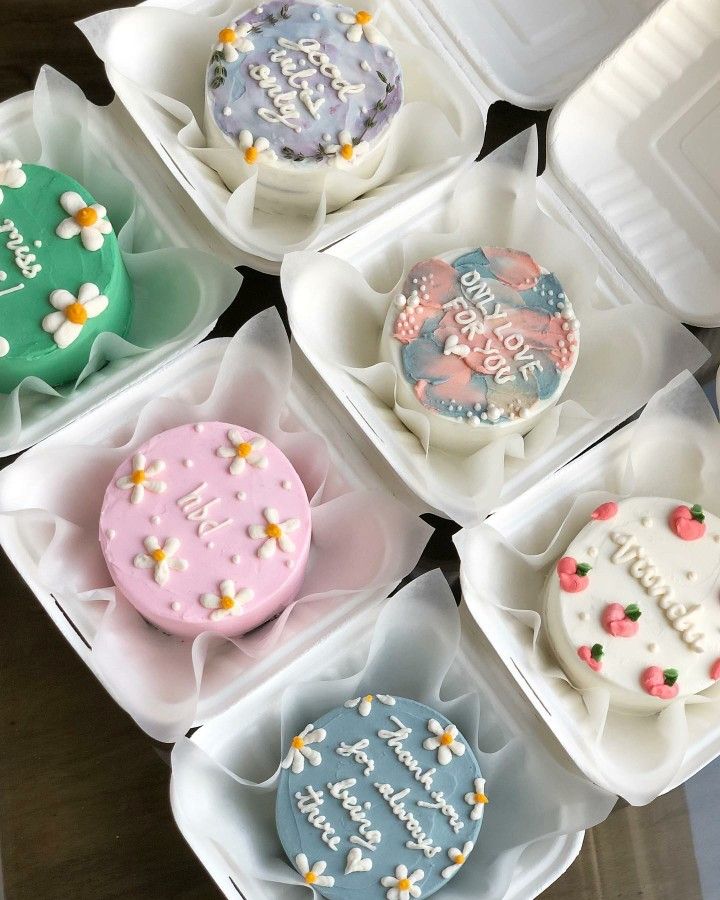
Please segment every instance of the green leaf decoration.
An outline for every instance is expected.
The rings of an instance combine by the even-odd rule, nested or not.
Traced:
[[[672,668],[663,671],[664,679],[664,683],[669,686],[674,686],[677,680],[678,680],[679,674],[677,670]]]
[[[624,610],[626,617],[635,623],[639,619],[642,614],[637,604],[629,604]]]
[[[388,80],[386,76],[381,72],[378,70],[376,74],[377,74],[379,79],[385,84],[387,85],[388,84]]]
[[[252,25],[251,32],[255,34],[260,34],[263,32],[263,28],[261,24],[260,23],[256,23]]]
[[[590,565],[586,563],[579,563],[576,568],[576,574],[583,576],[585,576],[593,569]]]
[[[592,646],[591,651],[591,656],[593,660],[598,661],[602,658],[604,654],[604,650],[602,644],[597,643]]]
[[[286,20],[290,19],[290,7],[286,4],[281,7],[280,14],[281,18]]]
[[[705,519],[705,515],[703,510],[700,504],[694,504],[691,508],[691,512],[693,519],[701,523],[703,523]]]

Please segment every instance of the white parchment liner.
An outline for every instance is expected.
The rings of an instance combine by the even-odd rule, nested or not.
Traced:
[[[120,705],[154,738],[168,742],[177,740],[195,721],[199,697],[219,703],[241,695],[244,671],[267,661],[281,647],[287,622],[314,627],[343,600],[351,601],[362,593],[392,588],[416,563],[433,530],[388,495],[348,489],[330,459],[324,438],[289,420],[284,407],[292,379],[291,353],[282,323],[276,310],[268,310],[248,322],[230,343],[208,399],[195,406],[169,395],[150,400],[140,411],[132,438],[120,448],[107,443],[46,448],[40,444],[0,474],[0,495],[10,483],[19,502],[0,508],[0,514],[13,516],[25,542],[34,548],[38,577],[71,617],[94,619],[93,661],[100,678]],[[277,619],[235,640],[208,632],[189,642],[167,635],[148,625],[111,583],[98,541],[98,521],[104,492],[117,466],[153,435],[177,425],[205,420],[235,422],[265,435],[284,451],[301,477],[311,503],[313,535],[307,572],[298,598]]]
[[[691,698],[671,701],[661,713],[651,716],[626,715],[609,710],[609,692],[603,688],[582,691],[574,688],[559,667],[549,647],[541,619],[545,581],[554,565],[589,519],[591,511],[603,501],[640,495],[691,499],[716,514],[720,511],[720,427],[711,406],[694,378],[685,372],[651,400],[633,428],[627,451],[606,460],[592,475],[592,490],[558,501],[548,488],[547,505],[540,514],[536,503],[523,521],[521,547],[492,527],[493,519],[454,537],[461,559],[463,581],[468,607],[482,628],[485,606],[492,605],[521,644],[520,658],[514,657],[521,670],[539,673],[552,687],[551,695],[557,705],[549,711],[576,733],[597,780],[635,805],[648,803],[674,783],[686,752],[697,742],[708,742],[710,730],[720,754],[720,683]],[[575,762],[587,771],[589,766],[575,756]],[[563,470],[572,480],[573,464]]]
[[[249,705],[247,719],[255,721],[253,729],[242,729],[224,741],[222,756],[236,761],[231,769],[186,738],[175,746],[172,759],[175,803],[181,805],[182,819],[193,823],[193,831],[203,833],[223,854],[231,877],[240,873],[271,884],[298,886],[288,896],[301,896],[306,885],[285,857],[275,829],[275,806],[280,762],[294,733],[352,697],[381,690],[424,703],[439,711],[457,725],[478,757],[489,799],[478,841],[468,861],[441,893],[446,900],[500,900],[507,892],[523,850],[546,837],[585,830],[606,818],[617,799],[560,766],[536,742],[522,734],[509,735],[493,704],[498,701],[458,679],[456,659],[461,639],[460,617],[451,592],[441,573],[435,571],[419,577],[387,602],[377,621],[370,646],[347,646],[319,665],[309,665],[296,682],[265,704],[259,723]]]
[[[441,485],[454,518],[467,526],[484,517],[497,505],[505,482],[591,422],[605,422],[608,429],[633,413],[680,371],[696,369],[708,355],[702,345],[663,309],[637,304],[603,308],[598,290],[598,262],[579,237],[552,220],[539,208],[536,196],[537,136],[534,128],[513,140],[464,175],[445,211],[445,233],[414,233],[387,247],[387,265],[379,290],[367,282],[359,270],[341,259],[308,251],[287,256],[282,267],[282,283],[294,337],[302,349],[328,366],[321,375],[333,386],[333,369],[351,375],[354,381],[343,381],[343,393],[362,408],[372,428],[382,437],[390,464],[411,470],[420,488]],[[559,277],[581,323],[578,363],[558,405],[544,414],[528,435],[507,435],[468,455],[437,450],[429,444],[427,415],[403,407],[396,399],[397,370],[379,359],[381,335],[387,312],[414,264],[438,254],[485,245],[525,250]],[[474,507],[473,513],[464,515],[457,510],[462,504]],[[422,442],[413,435],[425,434]],[[412,425],[413,434],[402,423]]]
[[[78,387],[93,375],[102,380],[106,363],[114,368],[120,361],[142,356],[152,349],[163,347],[169,356],[192,337],[202,335],[235,298],[243,278],[229,266],[200,251],[173,247],[168,243],[157,224],[151,220],[132,185],[105,160],[105,148],[96,141],[88,121],[97,110],[75,84],[47,66],[40,73],[33,95],[33,131],[19,134],[8,131],[0,134],[0,159],[19,157],[23,162],[49,166],[76,179],[106,206],[133,284],[135,302],[131,327],[126,339],[110,332],[100,334],[93,343],[89,361],[74,383],[55,389],[38,377],[27,377],[11,394],[0,394],[0,451],[11,452],[20,436],[24,417],[31,408],[34,416],[43,415],[37,404],[48,408],[73,396]],[[138,364],[132,364],[132,378],[139,374]]]
[[[178,143],[207,166],[204,182],[194,186],[217,193],[218,175],[239,150],[208,148],[202,128],[207,68],[211,51],[219,30],[233,18],[254,7],[256,2],[216,2],[200,0],[183,10],[142,7],[107,11],[77,23],[106,65],[111,82],[119,76],[124,90],[154,102],[176,120]],[[391,16],[384,1],[366,7],[375,13],[377,25],[391,43],[403,71],[405,96],[404,105],[395,117],[382,162],[373,176],[364,178],[333,168],[333,177],[359,187],[364,197],[381,186],[391,206],[394,185],[401,189],[411,179],[457,160],[473,161],[481,150],[485,124],[475,99],[448,64],[427,47],[394,39]],[[279,259],[288,251],[306,248],[321,232],[327,221],[346,218],[348,234],[353,228],[353,207],[362,203],[362,198],[327,216],[325,191],[317,199],[317,213],[311,218],[254,211],[257,174],[253,173],[231,194],[228,190],[221,209],[229,228],[226,236],[236,244],[265,257]],[[172,156],[173,147],[163,147]]]

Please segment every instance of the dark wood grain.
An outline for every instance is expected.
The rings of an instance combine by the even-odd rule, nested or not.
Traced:
[[[157,748],[113,702],[73,652],[5,558],[0,554],[0,843],[6,900],[196,900],[221,896],[183,840],[172,821],[168,797],[167,748]],[[543,896],[548,900],[628,900],[640,897],[658,900],[700,900],[684,795],[679,789],[642,810],[622,808],[589,834],[579,861]],[[0,0],[0,100],[31,88],[41,65],[47,62],[78,83],[94,103],[109,103],[112,94],[102,68],[73,22],[107,7],[123,5],[85,0]],[[214,334],[230,335],[257,310],[275,304],[284,312],[278,279],[247,272],[243,300],[223,316]],[[542,128],[548,116],[497,103],[491,111],[485,152],[535,122]],[[432,546],[433,562],[456,570],[456,557],[450,540],[454,527],[435,521],[440,530]]]

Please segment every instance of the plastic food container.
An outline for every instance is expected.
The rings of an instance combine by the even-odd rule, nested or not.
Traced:
[[[597,303],[604,309],[639,304],[660,307],[681,322],[706,328],[720,326],[720,298],[715,287],[720,276],[720,209],[716,203],[717,168],[712,161],[720,130],[715,76],[720,65],[720,12],[701,0],[667,0],[552,113],[548,130],[548,164],[537,184],[537,201],[548,215],[578,236],[591,252],[599,268]],[[361,429],[392,464],[400,477],[429,507],[467,525],[507,502],[602,438],[628,416],[588,422],[557,439],[549,450],[527,460],[509,460],[503,485],[492,506],[480,508],[439,473],[419,478],[422,452],[399,436],[394,415],[371,404],[352,378],[327,361],[298,333],[300,347]],[[388,291],[399,268],[399,241],[453,228],[451,189],[439,184],[433,203],[428,208],[420,197],[377,218],[372,229],[361,229],[326,252],[354,266],[375,290]],[[683,360],[677,371],[701,365],[700,357],[691,365]],[[585,4],[571,4],[576,15],[583,17]],[[433,242],[423,244],[431,256]]]

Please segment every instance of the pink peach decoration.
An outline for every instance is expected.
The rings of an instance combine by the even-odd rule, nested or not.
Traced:
[[[695,504],[691,507],[681,505],[675,508],[670,515],[669,520],[670,527],[674,534],[683,540],[688,541],[693,541],[702,538],[706,532],[705,517],[702,507],[698,504]]]
[[[662,700],[670,700],[675,698],[679,694],[679,689],[676,683],[678,678],[678,672],[674,669],[667,669],[663,670],[657,666],[652,666],[645,669],[641,676],[641,684],[644,690],[650,695]]]
[[[639,627],[640,610],[636,604],[631,604],[623,608],[620,603],[613,603],[607,605],[603,611],[601,621],[605,631],[615,637],[631,637],[637,634]]]
[[[717,659],[711,667],[710,672],[710,678],[715,681],[720,680],[720,659]]]
[[[608,520],[616,516],[618,511],[618,504],[614,501],[609,501],[598,506],[592,513],[590,517],[594,520],[598,520],[603,521]]]
[[[588,572],[591,571],[591,567],[586,563],[578,563],[574,558],[567,556],[559,560],[556,568],[559,578],[561,590],[570,593],[578,593],[585,590],[589,584]]]
[[[601,659],[604,654],[604,650],[601,644],[594,644],[592,648],[586,645],[579,647],[577,652],[579,658],[585,662],[592,670],[597,672],[601,671],[602,667]]]

